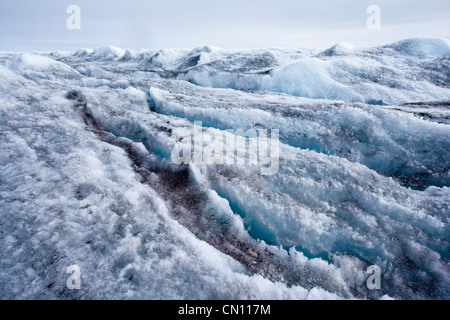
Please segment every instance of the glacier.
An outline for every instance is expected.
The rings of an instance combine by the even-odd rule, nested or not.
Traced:
[[[66,52],[0,52],[0,166],[0,238],[0,299],[450,299],[449,204],[450,200],[450,40],[417,38],[366,49],[341,42],[326,50],[272,48],[268,49],[234,50],[206,46],[193,49],[127,50],[110,46]],[[191,163],[176,165],[170,157],[175,146],[192,131],[199,120],[205,140],[195,148],[215,145],[233,129],[279,129],[279,171],[272,175],[260,175],[261,165],[248,165],[248,155],[238,164]],[[68,290],[66,267],[76,264],[81,269],[81,290]],[[367,268],[375,264],[381,271],[381,289],[372,290],[367,287]]]

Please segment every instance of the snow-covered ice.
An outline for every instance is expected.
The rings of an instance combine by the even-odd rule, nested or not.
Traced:
[[[229,50],[208,46],[192,49],[126,50],[111,46],[66,53],[0,53],[0,248],[0,299],[441,299],[450,299],[449,232],[450,170],[450,42],[445,39],[409,39],[381,47],[362,48],[341,42],[324,51],[303,49]],[[234,129],[279,129],[280,147],[279,169],[275,175],[260,175],[260,165],[238,164],[174,164],[170,157],[174,147],[194,131],[196,121],[202,121],[204,140],[194,148],[216,145]],[[76,264],[81,269],[81,290],[67,289],[67,267]],[[371,290],[366,286],[367,268],[375,264],[381,269],[381,289]]]

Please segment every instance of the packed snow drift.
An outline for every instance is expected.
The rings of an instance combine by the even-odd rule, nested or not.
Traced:
[[[409,39],[381,47],[360,48],[342,42],[324,51],[302,49],[228,50],[207,46],[195,49],[125,50],[113,46],[67,52],[24,53],[0,52],[0,248],[0,299],[450,299],[449,231],[450,179],[450,41],[445,39]],[[247,147],[258,146],[258,152],[238,153],[222,158],[223,143],[239,136],[238,132],[247,132]],[[272,163],[258,161],[266,147],[250,133],[272,132],[267,146]],[[81,276],[79,289],[69,288],[67,267],[77,265]],[[377,288],[370,285],[370,266],[376,266],[381,280]],[[193,161],[211,151],[215,161]],[[198,131],[203,139],[190,139]],[[260,174],[271,164],[271,173]],[[184,161],[174,162],[174,154]]]

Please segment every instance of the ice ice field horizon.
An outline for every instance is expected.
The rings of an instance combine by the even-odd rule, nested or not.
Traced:
[[[450,203],[450,39],[414,38],[368,49],[341,42],[325,50],[279,48],[235,50],[207,46],[191,49],[135,50],[106,46],[69,52],[0,52],[0,247],[0,299],[450,299],[449,207]],[[192,149],[215,146],[234,129],[279,130],[279,164],[276,174],[261,175],[261,165],[236,164],[190,163],[175,164],[171,157],[174,147],[195,130],[195,122],[202,122],[203,141]],[[66,267],[77,264],[81,271],[81,290],[68,289]],[[381,289],[368,289],[366,282],[371,264],[381,268]]]

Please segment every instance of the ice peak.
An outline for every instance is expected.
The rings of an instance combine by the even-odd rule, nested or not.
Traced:
[[[99,56],[108,57],[108,56],[119,57],[123,56],[125,54],[125,50],[115,46],[104,46],[96,48],[95,48],[92,54],[95,56]]]
[[[450,54],[450,40],[443,38],[411,38],[409,39],[401,40],[393,43],[383,47],[393,49],[400,52],[410,55],[418,57],[429,58],[436,58],[445,56]]]
[[[339,42],[337,43],[331,47],[319,53],[319,55],[332,56],[337,56],[348,55],[352,53],[353,53],[356,48],[356,46],[352,44],[344,42]]]

